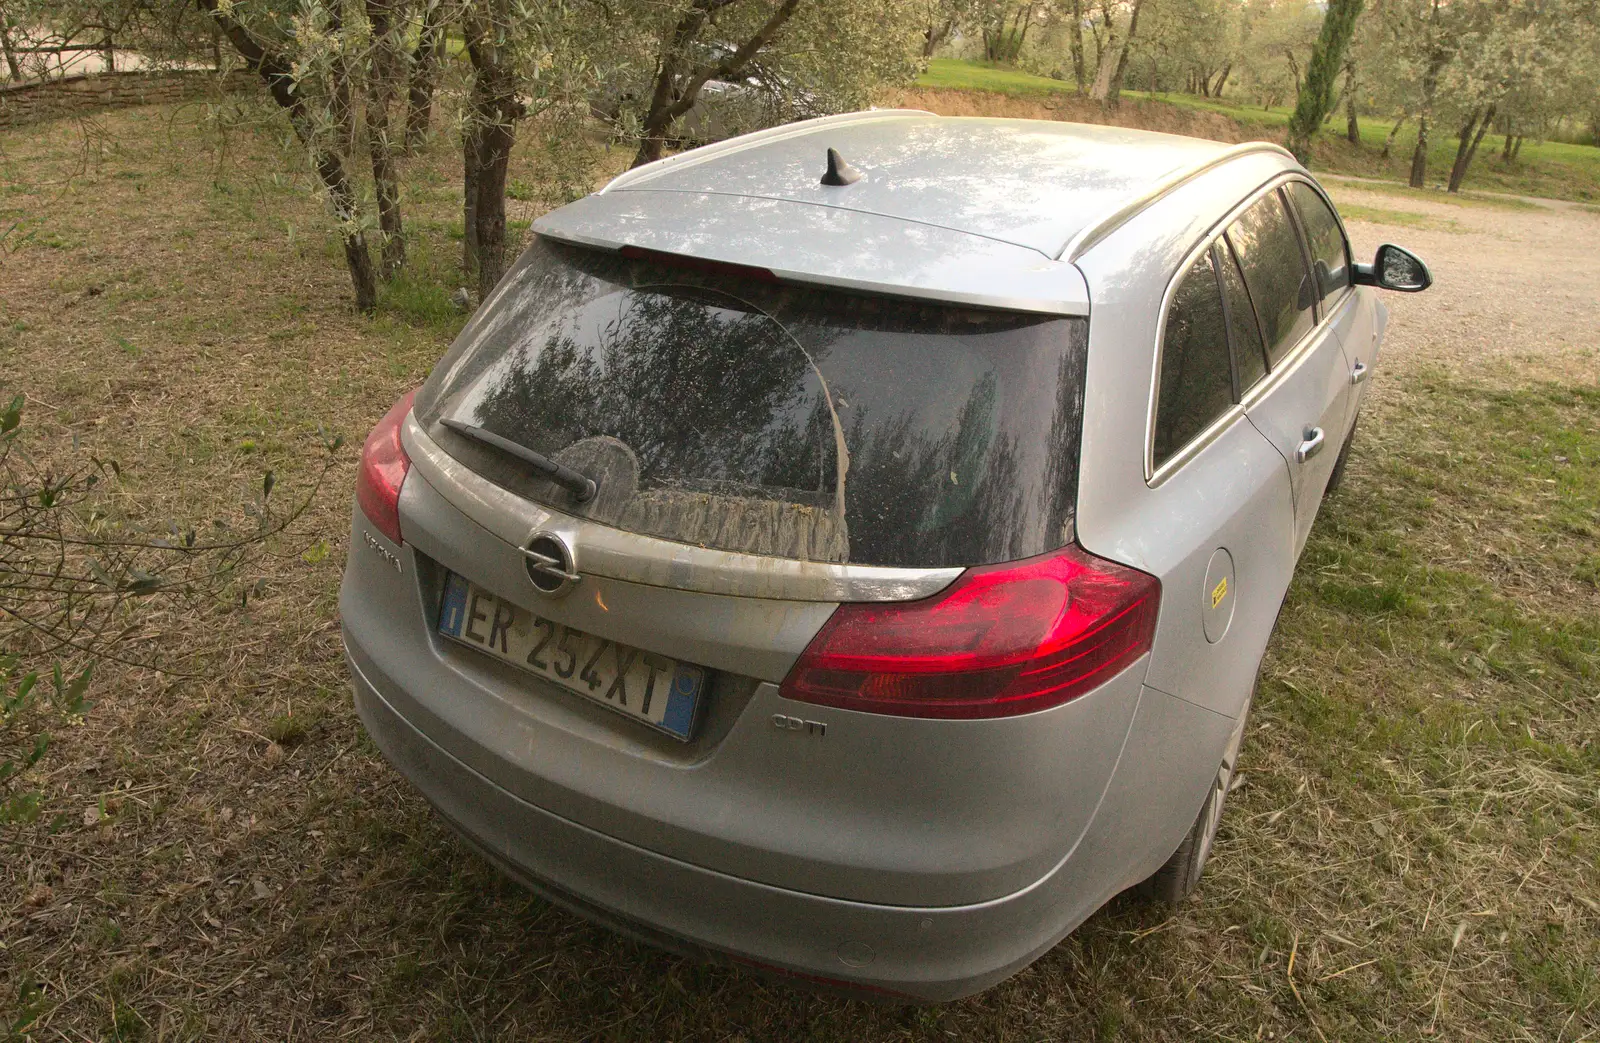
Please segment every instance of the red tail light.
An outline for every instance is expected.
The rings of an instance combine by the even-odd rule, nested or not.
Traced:
[[[401,398],[370,432],[363,446],[356,488],[357,501],[362,511],[375,527],[395,543],[402,543],[398,512],[398,497],[411,463],[401,443],[401,425],[410,411],[416,393],[414,389]]]
[[[782,685],[781,694],[792,699],[853,710],[925,718],[986,718],[1021,714],[1059,705],[1100,685],[1151,648],[1159,605],[1160,581],[1142,572],[1097,558],[1075,546],[1025,561],[970,569],[941,594],[916,602],[841,605],[813,639]]]

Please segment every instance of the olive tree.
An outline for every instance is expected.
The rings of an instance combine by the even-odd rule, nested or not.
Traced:
[[[681,122],[701,102],[706,84],[717,81],[735,86],[735,93],[754,97],[762,107],[761,121],[769,123],[867,105],[881,85],[909,81],[926,40],[925,9],[914,0],[635,0],[604,5],[613,38],[603,79],[612,100],[618,131],[639,141],[634,166],[660,158]]]
[[[1570,99],[1568,84],[1582,83],[1592,75],[1598,5],[1587,0],[1386,0],[1377,10],[1385,25],[1386,95],[1393,106],[1416,116],[1418,137],[1412,156],[1410,183],[1414,188],[1426,185],[1431,136],[1441,123],[1456,130],[1457,146],[1447,183],[1448,190],[1458,192],[1485,136],[1503,113],[1533,120],[1556,98]],[[1513,146],[1507,143],[1505,156],[1514,156]]]

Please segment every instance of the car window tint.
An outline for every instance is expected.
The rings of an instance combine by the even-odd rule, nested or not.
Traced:
[[[1153,452],[1156,467],[1162,464],[1232,406],[1233,394],[1226,324],[1215,270],[1209,250],[1192,266],[1174,294],[1168,312],[1163,339]]]
[[[1313,325],[1314,294],[1297,233],[1289,218],[1280,194],[1274,191],[1261,198],[1238,218],[1228,233],[1236,251],[1261,324],[1271,362],[1276,365]]]
[[[1262,379],[1267,371],[1263,340],[1251,300],[1231,248],[1225,238],[1219,241],[1216,248],[1234,351],[1234,362],[1238,380],[1238,389],[1241,395]]]
[[[804,560],[921,568],[990,564],[1036,555],[1063,545],[1076,505],[1088,319],[967,308],[748,279],[726,272],[536,240],[480,309],[418,394],[415,417],[461,463],[517,494],[625,531],[728,551]],[[511,455],[479,445],[440,426],[446,417],[485,429],[594,477],[600,492],[583,504]]]
[[[1288,191],[1302,219],[1312,256],[1319,293],[1325,309],[1337,300],[1351,284],[1351,273],[1348,246],[1338,220],[1321,196],[1304,182],[1291,182]]]

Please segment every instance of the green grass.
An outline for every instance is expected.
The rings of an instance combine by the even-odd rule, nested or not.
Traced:
[[[1016,96],[1076,91],[1073,83],[1030,74],[1013,68],[987,62],[937,58],[931,60],[926,71],[916,81],[918,86],[948,89],[983,90]]]
[[[1377,223],[1415,228],[1460,231],[1460,226],[1456,221],[1444,220],[1414,212],[1362,205],[1340,201],[1338,205],[1339,213],[1347,220],[1362,220]]]
[[[1466,179],[1468,186],[1482,190],[1577,200],[1600,199],[1600,148],[1555,141],[1526,141],[1517,162],[1506,164],[1499,158],[1504,137],[1490,133],[1484,139]],[[1343,137],[1344,119],[1341,111],[1324,127],[1317,148],[1317,169],[1390,180],[1406,180],[1416,139],[1416,124],[1409,121],[1395,138],[1388,161],[1380,155],[1394,121],[1366,116],[1359,121],[1361,145],[1353,145]],[[992,92],[1020,98],[1076,93],[1072,82],[1056,80],[989,63],[954,59],[934,59],[917,83],[921,87]],[[1160,103],[1187,110],[1215,113],[1238,122],[1247,132],[1275,139],[1281,138],[1292,110],[1289,106],[1268,108],[1184,94],[1126,90],[1123,97],[1137,101]],[[1435,127],[1430,137],[1428,185],[1446,181],[1458,144],[1449,127]]]

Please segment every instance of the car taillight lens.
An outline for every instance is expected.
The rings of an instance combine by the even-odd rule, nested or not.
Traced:
[[[401,443],[401,425],[410,411],[416,393],[414,389],[401,398],[370,432],[363,446],[357,481],[357,501],[362,511],[375,527],[395,543],[402,543],[397,501],[411,463]]]
[[[915,602],[842,604],[813,639],[782,685],[781,694],[791,699],[854,710],[923,718],[986,718],[1021,714],[1059,705],[1096,687],[1151,649],[1160,597],[1159,581],[1143,572],[1100,559],[1074,545],[1031,560],[969,569],[941,594]]]

